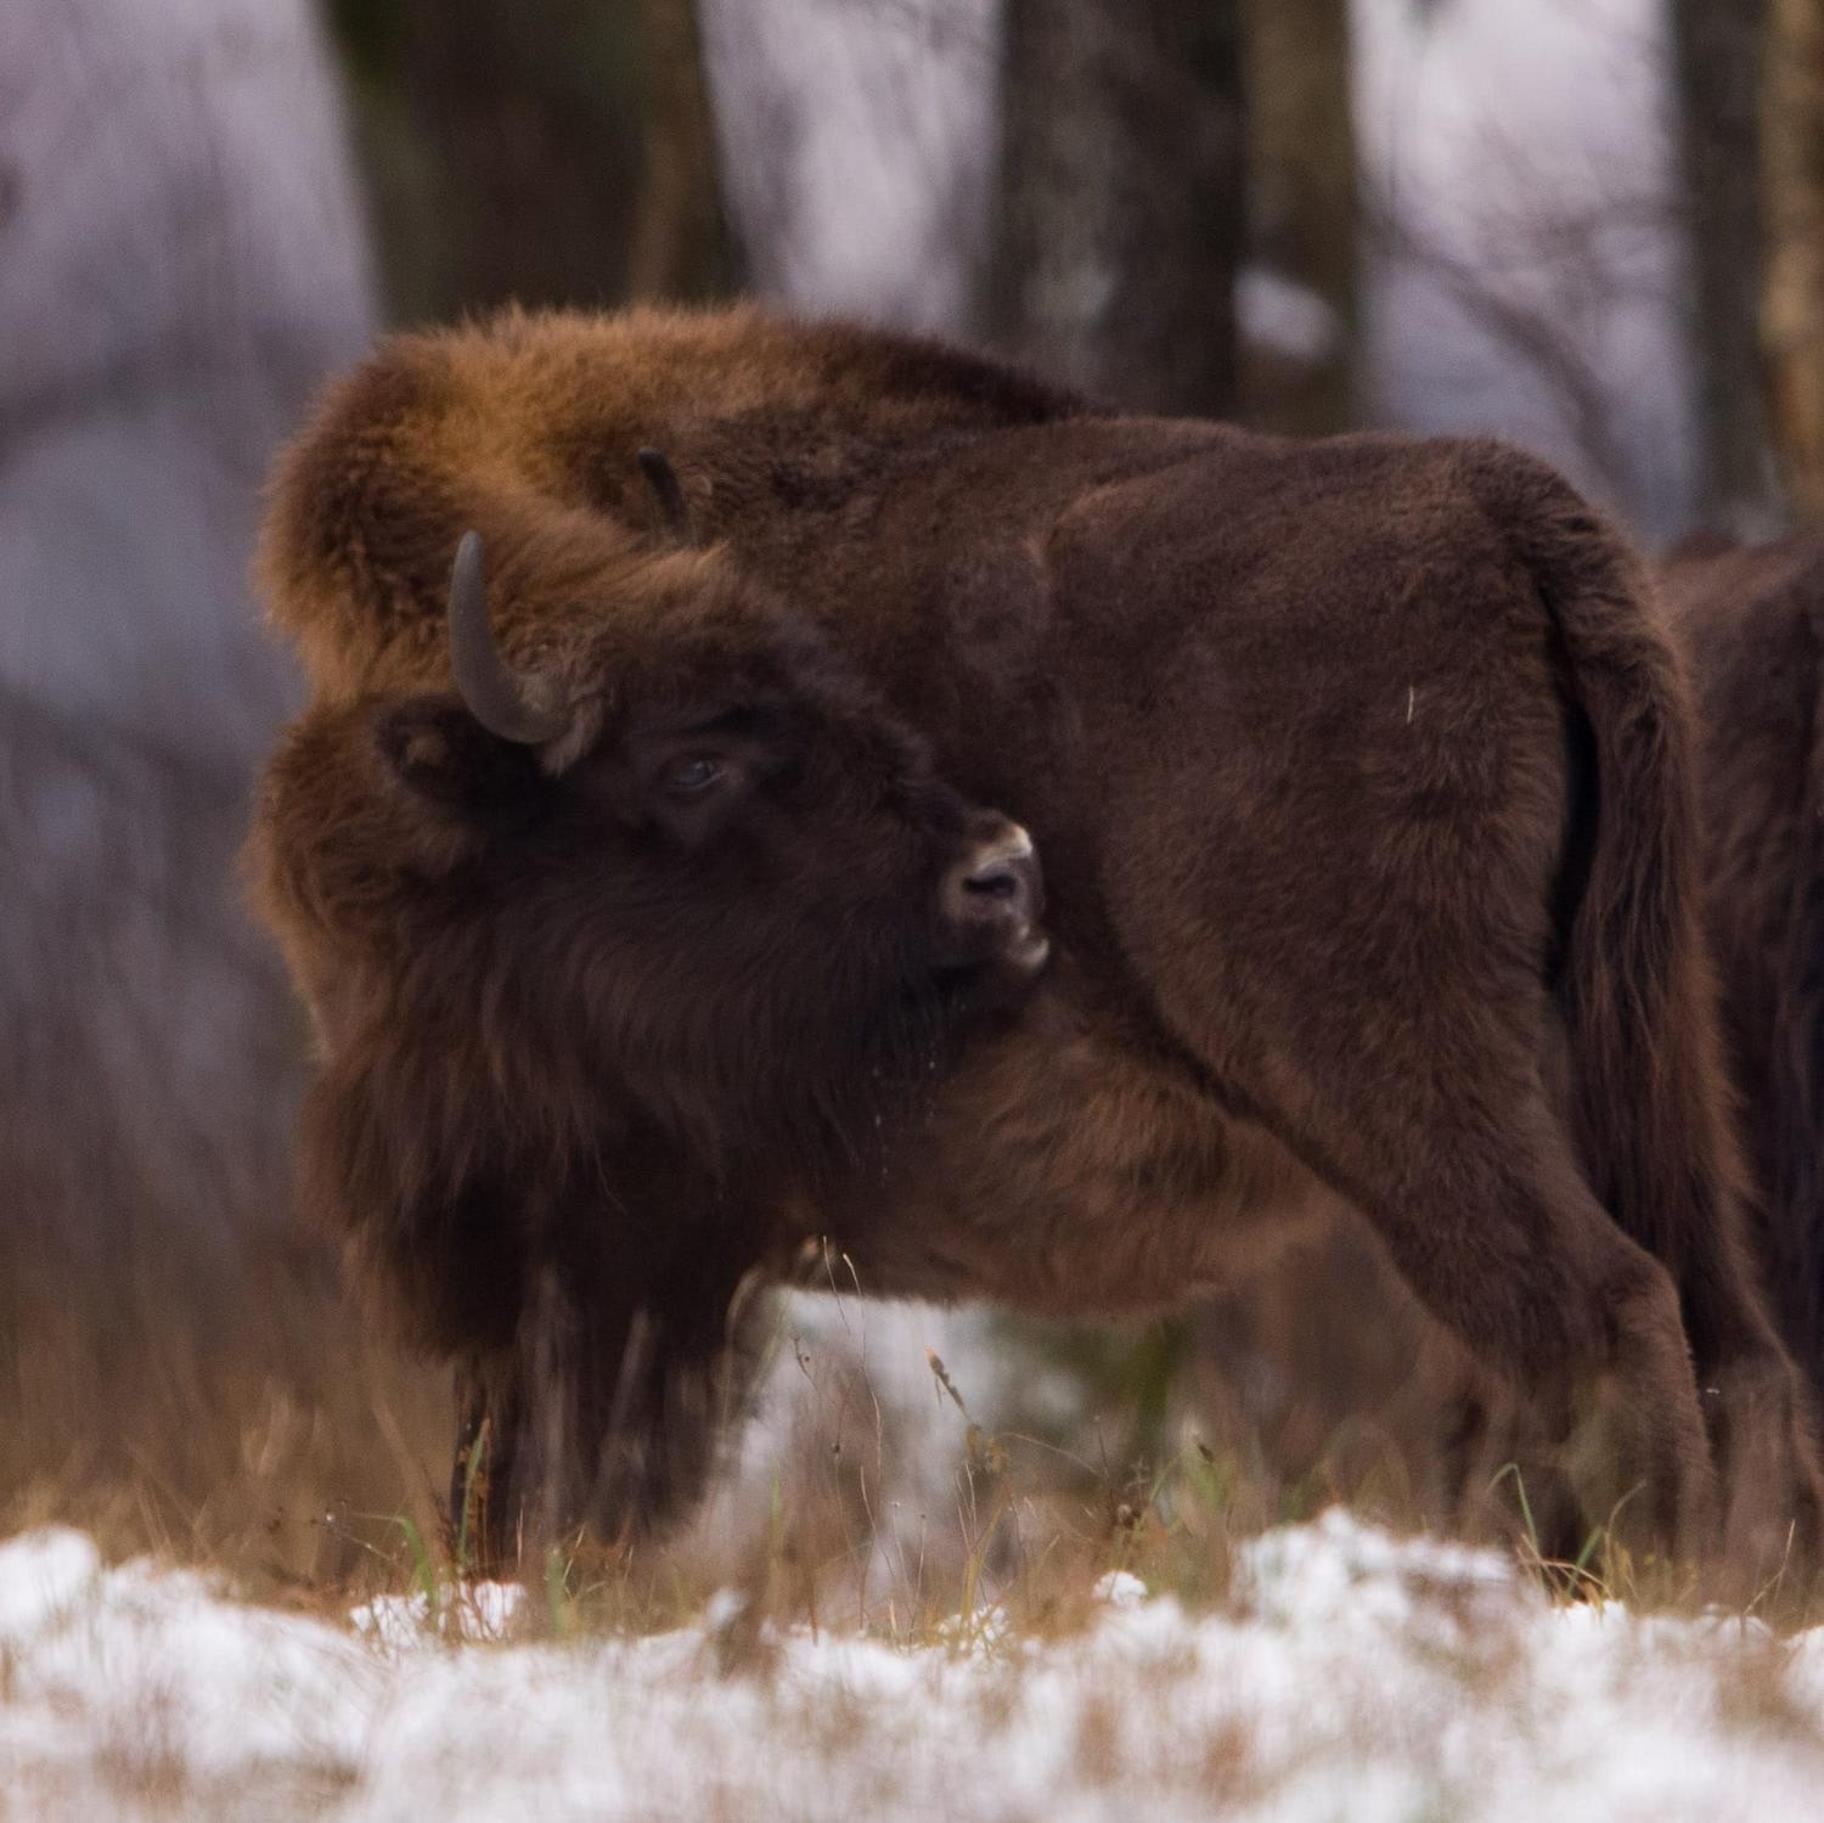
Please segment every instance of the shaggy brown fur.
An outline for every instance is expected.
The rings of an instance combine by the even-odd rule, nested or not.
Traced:
[[[268,773],[258,848],[264,898],[316,1013],[326,1066],[307,1104],[303,1135],[306,1201],[341,1231],[417,1343],[468,1360],[482,1403],[498,1405],[492,1484],[513,1473],[563,1517],[661,1505],[694,1485],[725,1353],[727,1314],[784,1198],[854,1165],[878,1118],[941,1068],[948,1033],[1021,984],[1030,965],[1037,876],[1004,818],[970,809],[934,775],[926,745],[895,724],[809,635],[769,622],[765,603],[706,563],[687,562],[680,596],[654,595],[651,635],[592,690],[589,740],[554,773],[530,749],[496,738],[447,695],[370,696],[321,705],[296,726]],[[535,1412],[528,1387],[564,1386],[558,1418]],[[634,1463],[600,1453],[631,1432],[642,1440]]]
[[[1664,597],[1693,658],[1703,708],[1708,921],[1722,986],[1726,1042],[1742,1101],[1754,1181],[1754,1202],[1779,1316],[1816,1387],[1824,1383],[1824,999],[1824,543],[1807,538],[1749,551],[1717,540],[1679,553],[1663,568]]]
[[[1700,936],[1686,689],[1629,555],[1550,471],[1500,446],[1360,436],[1301,447],[1209,424],[1109,417],[962,355],[846,329],[800,329],[742,313],[710,318],[530,319],[396,343],[333,395],[279,477],[263,563],[277,619],[299,642],[322,696],[270,779],[260,838],[267,907],[321,1013],[329,1061],[305,1147],[314,1202],[336,1214],[407,1308],[439,1280],[432,1344],[507,1359],[549,1283],[601,1333],[573,1357],[596,1389],[579,1423],[616,1432],[649,1416],[629,1306],[660,1332],[709,1337],[746,1269],[777,1266],[795,1233],[833,1233],[873,1291],[996,1295],[1055,1312],[1160,1308],[1197,1292],[1243,1248],[1341,1195],[1374,1227],[1420,1299],[1566,1438],[1589,1415],[1603,1444],[1580,1488],[1587,1511],[1661,1544],[1712,1542],[1714,1445],[1730,1484],[1752,1472],[1814,1542],[1820,1483],[1802,1393],[1764,1312],[1745,1249]],[[881,797],[846,815],[838,785],[874,727],[923,790],[1018,815],[1045,857],[1057,966],[1028,997],[944,1021],[928,1095],[884,1073],[885,1155],[789,1142],[849,1044],[863,1078],[876,1012],[907,980],[865,942],[848,990],[813,976],[854,940],[819,918],[819,891],[857,870],[884,931],[898,890],[924,915],[919,873],[879,856]],[[730,712],[775,701],[782,677],[823,792],[804,797],[762,950],[734,940],[756,878],[657,849],[678,917],[624,968],[626,904],[567,795],[619,766],[646,704],[705,695]],[[456,535],[472,524],[489,540],[500,641],[574,717],[538,761],[468,733],[444,686],[442,601]],[[671,454],[707,554],[668,552],[633,456],[646,443]],[[790,1002],[811,1025],[808,1041],[751,1010]],[[436,784],[414,777],[415,730],[428,726]],[[765,780],[751,802],[784,840]],[[1691,1360],[1713,1395],[1708,1443]],[[840,1106],[825,1131],[863,1132]],[[665,1094],[641,1089],[648,1051]]]

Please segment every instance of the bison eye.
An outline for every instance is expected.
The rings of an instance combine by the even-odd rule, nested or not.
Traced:
[[[699,756],[685,761],[670,769],[664,781],[667,790],[682,797],[700,793],[712,785],[722,776],[723,768],[719,761]]]

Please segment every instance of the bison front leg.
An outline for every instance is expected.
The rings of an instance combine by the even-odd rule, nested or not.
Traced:
[[[457,1438],[448,1491],[448,1532],[451,1555],[460,1569],[486,1574],[511,1574],[519,1556],[522,1515],[515,1464],[521,1425],[519,1390],[509,1361],[485,1357],[462,1362],[456,1370]]]
[[[533,1297],[512,1350],[466,1363],[459,1372],[460,1428],[450,1484],[451,1533],[468,1563],[486,1573],[510,1573],[531,1554],[587,1536],[605,1544],[658,1535],[687,1516],[706,1484],[719,1438],[746,1396],[751,1370],[750,1322],[730,1297],[711,1295],[684,1306],[582,1299],[548,1273]]]

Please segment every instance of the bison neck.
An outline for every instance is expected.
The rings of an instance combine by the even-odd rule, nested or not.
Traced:
[[[1238,1282],[1327,1221],[1355,1218],[1258,1122],[1210,1097],[1073,971],[1040,989],[1019,1016],[977,1038],[922,1106],[895,1132],[874,1173],[849,1179],[839,1194],[796,1212],[803,1231],[828,1244],[806,1248],[810,1284],[824,1286],[831,1255],[841,1262],[841,1283],[871,1295],[953,1300],[985,1297],[1043,1317],[1082,1319],[1154,1315]]]

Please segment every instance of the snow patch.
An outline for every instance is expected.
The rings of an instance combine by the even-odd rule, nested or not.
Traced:
[[[94,1544],[82,1533],[63,1527],[46,1527],[0,1546],[0,1648],[39,1633],[53,1617],[71,1607],[99,1576],[102,1562]]]
[[[1670,1822],[1811,1814],[1824,1770],[1824,1630],[1784,1643],[1742,1622],[1634,1617],[1620,1607],[1557,1609],[1499,1555],[1388,1534],[1337,1512],[1241,1548],[1232,1610],[1196,1615],[1120,1570],[1101,1578],[1096,1620],[1070,1638],[964,1635],[914,1648],[868,1637],[781,1627],[750,1670],[730,1672],[714,1636],[739,1616],[733,1601],[714,1602],[698,1624],[651,1636],[503,1642],[524,1597],[496,1584],[469,1593],[448,1613],[478,1616],[486,1649],[465,1645],[466,1619],[439,1634],[433,1603],[371,1602],[355,1628],[238,1604],[207,1579],[139,1563],[108,1570],[78,1533],[39,1531],[0,1547],[0,1757],[9,1814],[52,1822],[143,1814],[309,1814],[346,1823],[401,1819],[760,1817],[983,1820],[1238,1816],[1288,1823],[1442,1815],[1502,1823],[1649,1816]],[[444,1650],[399,1650],[442,1637]]]
[[[1138,1606],[1147,1599],[1148,1592],[1146,1584],[1138,1577],[1126,1571],[1114,1570],[1103,1575],[1095,1584],[1092,1591],[1095,1600],[1108,1606],[1120,1609],[1130,1609]]]
[[[1317,292],[1264,265],[1254,264],[1244,267],[1235,281],[1235,307],[1241,334],[1246,340],[1292,361],[1315,365],[1333,357],[1343,341],[1344,327],[1335,309]]]
[[[434,1603],[426,1592],[378,1597],[352,1610],[349,1618],[356,1631],[388,1650],[401,1651],[437,1641],[494,1642],[507,1638],[526,1601],[524,1587],[483,1581],[457,1587],[440,1586]]]

